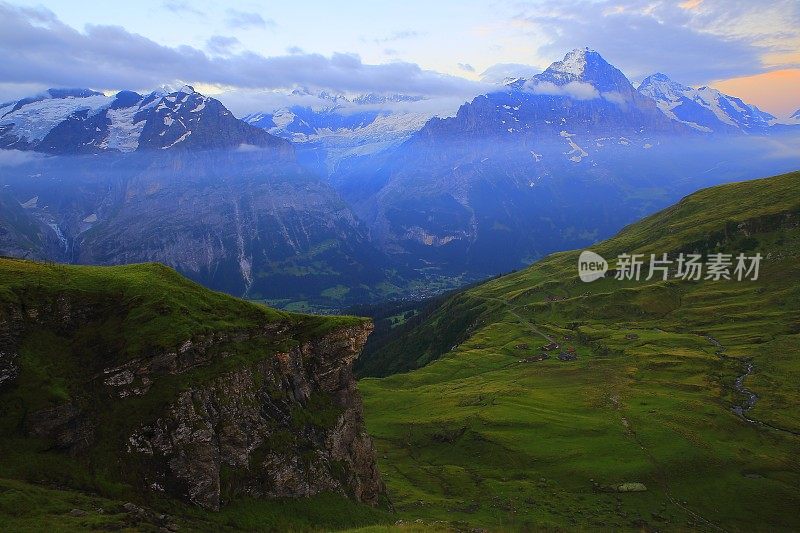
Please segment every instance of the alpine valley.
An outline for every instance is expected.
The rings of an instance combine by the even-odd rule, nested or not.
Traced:
[[[0,45],[10,40],[38,65],[24,31],[36,31],[50,51],[110,34],[90,55],[91,66],[127,34],[129,48],[147,44],[146,72],[215,72],[192,86],[146,91],[55,88],[0,105],[0,531],[250,532],[255,531],[453,532],[524,531],[799,531],[800,513],[800,110],[783,120],[710,86],[691,87],[660,72],[632,81],[593,49],[577,48],[536,74],[468,85],[476,89],[444,111],[433,92],[417,95],[395,72],[430,81],[430,72],[402,62],[369,66],[353,56],[306,54],[294,45],[280,58],[237,49],[262,30],[285,31],[274,20],[226,7],[224,23],[243,39],[214,35],[204,49],[163,46],[114,25],[71,29],[52,12],[0,3],[0,10],[32,22],[22,30],[1,21]],[[348,87],[390,87],[382,92],[337,91],[299,84],[269,93],[277,103],[236,116],[236,95],[219,80],[240,80],[234,89],[276,87],[288,64],[322,72]],[[164,2],[161,11],[203,17],[189,2]],[[396,76],[382,85],[341,79],[365,72]],[[685,257],[707,258],[705,276],[686,274]],[[624,259],[642,258],[640,275],[625,276]],[[0,70],[28,76],[15,54]],[[401,32],[369,41],[381,46],[413,37]],[[703,1],[682,2],[681,10],[706,9]],[[139,57],[121,66],[134,80]]]

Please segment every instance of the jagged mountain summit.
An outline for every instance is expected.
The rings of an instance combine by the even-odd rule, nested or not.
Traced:
[[[591,84],[594,89],[603,93],[617,92],[625,93],[630,91],[630,83],[621,71],[609,63],[595,50],[588,48],[575,49],[567,53],[563,60],[554,62],[545,71],[530,78],[533,83],[550,82],[558,86],[562,86],[575,82]]]
[[[286,142],[239,120],[216,99],[202,95],[188,85],[171,92],[157,91],[144,95],[131,91],[121,91],[111,97],[88,89],[51,89],[40,95],[0,105],[0,148],[36,151],[57,154],[98,153],[109,151],[127,152],[162,149],[199,150],[230,148],[245,145],[274,148],[289,152],[292,148]]]
[[[588,48],[572,50],[560,61],[555,62],[543,72],[528,79],[517,79],[500,91],[479,97],[471,103],[482,113],[493,119],[496,133],[518,134],[535,131],[554,131],[558,133],[565,129],[570,133],[596,132],[609,133],[626,131],[632,133],[683,133],[683,126],[667,119],[658,110],[652,101],[639,93],[621,71],[609,63],[597,52]],[[475,127],[484,127],[476,121]]]
[[[759,109],[755,106],[747,103],[738,98],[723,94],[718,90],[706,86],[695,89],[678,83],[661,73],[657,73],[646,78],[639,87],[638,91],[654,100],[663,113],[669,118],[683,123],[699,131],[709,133],[749,132],[767,129],[774,124],[776,117]]]

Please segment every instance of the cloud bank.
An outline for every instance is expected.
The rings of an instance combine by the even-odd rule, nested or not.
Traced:
[[[0,167],[13,167],[25,164],[37,160],[45,158],[45,155],[38,152],[0,149]]]
[[[592,84],[578,81],[573,81],[561,86],[546,81],[540,82],[531,80],[525,83],[524,88],[533,94],[553,96],[565,96],[577,100],[592,100],[600,97],[600,93]]]
[[[547,43],[537,49],[541,57],[560,58],[566,50],[588,46],[600,51],[603,56],[633,79],[640,79],[656,70],[668,73],[672,78],[688,84],[702,84],[714,80],[754,74],[774,68],[790,68],[800,63],[800,3],[796,0],[775,0],[768,2],[745,0],[706,0],[687,2],[674,2],[662,0],[545,0],[522,7],[514,22],[525,29],[531,37],[544,38]]]
[[[629,105],[626,99],[621,93],[615,91],[607,92],[600,92],[590,83],[575,81],[570,82],[564,85],[557,85],[549,81],[527,80],[523,86],[524,90],[537,95],[565,97],[580,101],[591,100],[601,98],[622,107]]]
[[[65,24],[47,9],[18,7],[0,2],[0,53],[4,58],[0,65],[0,77],[5,83],[62,86],[145,89],[176,81],[200,83],[244,89],[260,89],[283,88],[298,85],[361,92],[397,92],[426,95],[467,95],[480,93],[485,87],[480,83],[423,69],[414,63],[396,62],[376,65],[363,63],[358,55],[337,53],[330,56],[298,52],[283,56],[268,57],[248,51],[230,53],[234,42],[228,39],[215,39],[208,43],[219,55],[210,56],[206,52],[190,46],[167,47],[118,26],[88,25],[81,32]],[[238,11],[234,23],[260,26],[258,21]]]

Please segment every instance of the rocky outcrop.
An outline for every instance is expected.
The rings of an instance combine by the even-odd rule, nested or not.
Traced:
[[[151,490],[167,492],[207,508],[218,509],[225,498],[243,494],[255,497],[290,497],[309,496],[323,492],[338,492],[368,503],[377,503],[382,488],[370,439],[363,430],[362,409],[350,368],[372,328],[365,325],[338,331],[262,361],[251,368],[243,368],[224,374],[207,385],[184,390],[159,418],[138,428],[128,438],[127,453],[144,463],[140,481]]]
[[[338,493],[363,503],[377,504],[384,489],[377,469],[372,443],[364,428],[362,407],[351,368],[372,329],[371,323],[350,321],[323,334],[306,332],[302,322],[279,318],[259,326],[208,332],[184,339],[171,350],[155,350],[144,345],[139,356],[132,358],[102,343],[92,343],[100,355],[83,360],[78,385],[69,384],[68,400],[23,409],[18,426],[22,436],[39,438],[48,450],[80,457],[95,469],[102,450],[115,450],[120,479],[143,492],[163,493],[214,511],[238,496],[261,498],[309,496],[325,492]],[[31,331],[49,330],[65,340],[92,334],[114,313],[124,317],[117,295],[107,301],[82,302],[81,294],[65,293],[50,297],[25,292],[17,302],[0,299],[0,407],[5,393],[13,390],[21,368],[17,352]],[[58,357],[83,358],[66,341]],[[58,379],[76,379],[61,374]]]

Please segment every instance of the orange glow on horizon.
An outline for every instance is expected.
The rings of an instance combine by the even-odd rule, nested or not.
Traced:
[[[687,0],[678,5],[683,9],[688,10],[694,10],[698,8],[703,1],[704,0]]]
[[[714,81],[708,85],[728,94],[738,97],[746,102],[754,105],[780,118],[785,118],[800,108],[800,69],[784,69],[751,76]]]

